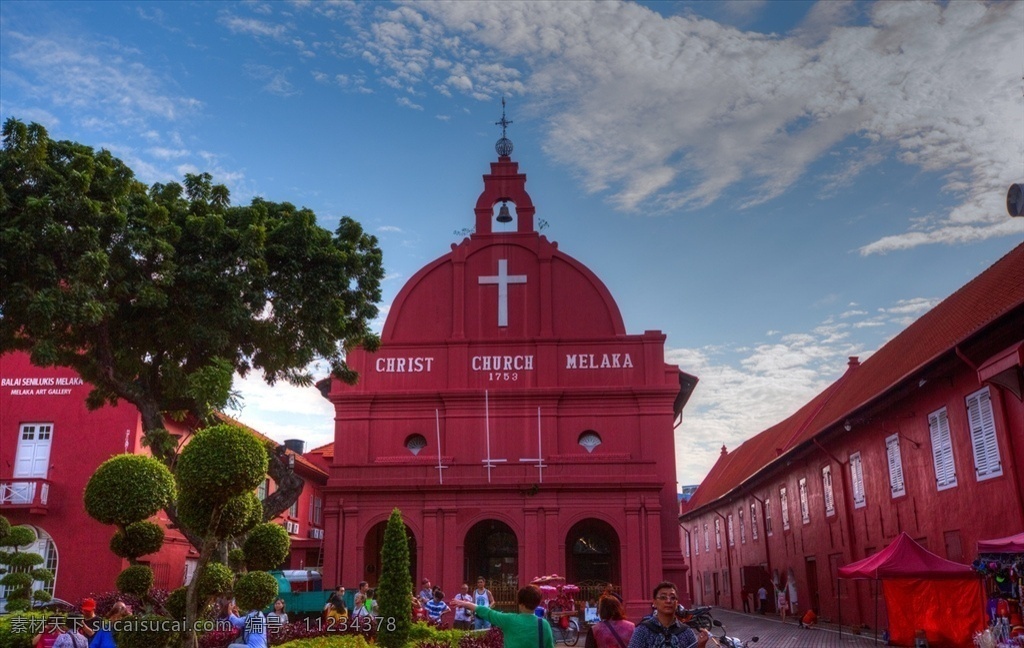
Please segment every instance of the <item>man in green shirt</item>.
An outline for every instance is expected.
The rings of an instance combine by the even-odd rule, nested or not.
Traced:
[[[534,611],[542,599],[542,594],[537,586],[529,585],[520,589],[517,594],[518,613],[505,613],[467,601],[453,600],[450,605],[468,609],[478,617],[491,623],[503,631],[505,648],[555,648],[552,630],[546,619],[541,619],[534,615]]]

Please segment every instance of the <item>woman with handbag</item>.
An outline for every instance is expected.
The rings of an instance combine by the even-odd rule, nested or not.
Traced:
[[[615,596],[604,596],[598,602],[598,615],[601,620],[599,623],[592,625],[585,641],[585,648],[627,648],[635,628],[634,623],[624,619],[622,603]]]

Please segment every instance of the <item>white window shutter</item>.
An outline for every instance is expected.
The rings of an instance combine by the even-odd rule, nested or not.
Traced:
[[[823,494],[826,516],[831,516],[835,514],[835,506],[834,495],[831,471],[831,466],[826,466],[822,468]]]
[[[970,428],[972,447],[974,452],[976,475],[979,481],[1002,475],[1002,470],[991,402],[988,387],[967,397],[966,402]]]
[[[891,494],[893,498],[905,495],[905,487],[898,434],[894,434],[886,438],[887,459],[888,459],[890,482]]]
[[[937,489],[941,491],[957,485],[950,430],[947,410],[944,408],[929,415],[928,419],[931,439]]]
[[[863,508],[866,504],[866,500],[864,484],[862,461],[860,451],[850,455],[849,460],[853,492],[854,504],[854,508]]]

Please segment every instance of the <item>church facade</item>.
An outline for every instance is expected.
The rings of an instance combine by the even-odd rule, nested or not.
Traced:
[[[417,272],[399,293],[386,320],[379,351],[352,350],[347,361],[360,375],[355,386],[334,379],[320,386],[336,409],[335,443],[318,450],[330,472],[325,491],[324,585],[378,581],[383,527],[393,508],[400,508],[408,529],[415,582],[425,577],[454,594],[460,584],[485,576],[493,591],[511,592],[538,576],[557,573],[576,583],[611,582],[620,588],[631,614],[649,608],[651,587],[665,578],[683,584],[685,575],[677,516],[674,430],[697,379],[664,362],[664,334],[654,331],[628,335],[614,298],[596,275],[535,230],[535,209],[507,140],[503,138],[475,208],[475,233]]]

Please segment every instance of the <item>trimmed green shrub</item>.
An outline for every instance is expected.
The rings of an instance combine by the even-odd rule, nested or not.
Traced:
[[[412,590],[408,541],[404,523],[400,510],[396,508],[392,511],[386,526],[382,546],[382,567],[378,590],[378,600],[381,616],[395,622],[395,630],[386,630],[382,627],[377,638],[378,644],[384,648],[401,648],[407,641],[411,624],[409,594]]]
[[[253,491],[265,478],[268,467],[268,455],[261,442],[248,432],[230,425],[218,425],[200,430],[180,453],[176,467],[176,475],[179,487],[200,499],[212,503]]]
[[[201,576],[198,585],[198,594],[203,598],[219,595],[231,591],[234,578],[233,572],[225,565],[211,562],[207,564]]]
[[[15,614],[0,615],[0,646],[7,648],[33,648],[32,639],[36,631],[26,629],[45,621],[48,615],[37,612],[23,612]]]
[[[51,594],[45,590],[36,590],[33,594],[32,598],[36,601],[43,603],[49,602],[53,598]]]
[[[34,567],[45,562],[42,556],[36,553],[26,552],[20,552],[9,555],[5,563],[13,568],[21,570]]]
[[[187,598],[187,587],[183,586],[171,592],[165,604],[166,611],[175,619],[184,619],[186,610]]]
[[[30,587],[34,580],[29,572],[9,572],[0,577],[0,585],[3,585],[9,588],[16,589]],[[19,598],[23,597],[15,597]]]
[[[213,531],[219,540],[243,534],[261,521],[262,515],[262,504],[254,492],[250,492],[231,498],[224,503],[217,528]],[[177,509],[180,522],[198,535],[205,535],[210,531],[209,527],[215,507],[206,497],[190,492],[183,491],[179,497]]]
[[[251,571],[240,577],[234,587],[234,595],[239,609],[245,611],[264,608],[271,604],[277,596],[279,591],[278,584],[275,578],[265,571]]]
[[[167,467],[152,457],[126,454],[113,457],[99,466],[87,484],[84,497],[86,512],[100,523],[126,526],[148,518],[175,500],[175,488],[174,479]]]
[[[154,574],[151,568],[145,565],[133,565],[128,567],[119,574],[115,583],[117,590],[123,593],[142,597],[146,595],[153,584],[154,580]]]
[[[370,645],[362,635],[356,634],[350,634],[346,635],[335,635],[327,637],[319,637],[304,639],[300,639],[282,644],[277,648],[370,648]]]
[[[111,539],[109,547],[112,552],[119,557],[132,559],[159,551],[164,541],[165,534],[161,526],[155,523],[144,520],[130,524],[122,531],[117,531]]]
[[[124,624],[119,624],[119,629],[114,630],[114,639],[118,648],[166,648],[175,637],[176,633],[168,629],[161,629],[161,625],[171,621],[166,617],[149,614],[141,614],[127,617]]]
[[[244,550],[239,548],[236,548],[229,551],[228,558],[228,564],[231,569],[236,572],[242,571],[246,565],[246,560]]]
[[[36,541],[37,538],[35,533],[32,529],[25,526],[14,526],[9,529],[7,536],[0,537],[0,546],[17,547],[21,547],[32,544]]]
[[[243,548],[245,554],[247,569],[252,570],[269,570],[277,568],[286,560],[290,549],[290,538],[286,530],[278,524],[267,522],[258,525],[251,530],[244,543]]]
[[[0,516],[0,538],[3,538],[9,534],[12,528],[11,524],[7,518],[3,516]]]

